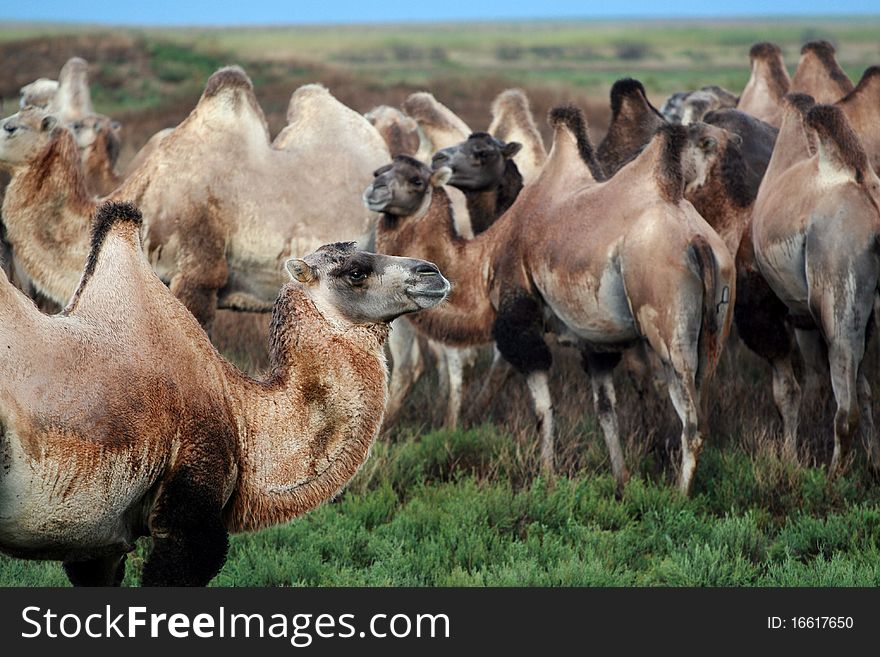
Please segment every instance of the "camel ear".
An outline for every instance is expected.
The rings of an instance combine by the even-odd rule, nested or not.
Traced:
[[[291,258],[285,262],[285,268],[292,279],[302,283],[307,283],[311,282],[317,278],[317,273],[315,269],[303,260]]]
[[[502,153],[506,159],[509,159],[516,155],[522,148],[522,144],[518,142],[508,142],[502,149]]]
[[[57,117],[50,115],[43,117],[41,124],[41,131],[46,132],[51,131],[57,124]]]
[[[452,171],[450,167],[443,166],[432,172],[430,179],[430,184],[434,187],[440,187],[446,184],[452,176]]]

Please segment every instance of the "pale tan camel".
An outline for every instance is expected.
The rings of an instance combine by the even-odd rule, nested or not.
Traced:
[[[5,348],[0,398],[0,453],[4,467],[0,477],[0,550],[21,558],[61,560],[74,585],[120,584],[126,556],[139,536],[151,536],[153,544],[143,570],[143,585],[206,585],[225,563],[229,532],[245,532],[289,521],[335,496],[364,462],[381,424],[386,393],[383,345],[391,318],[439,304],[450,287],[435,266],[423,261],[358,252],[352,243],[331,244],[286,265],[293,280],[282,287],[274,306],[270,346],[273,369],[263,381],[248,378],[219,356],[194,318],[155,275],[138,242],[140,214],[131,204],[106,203],[98,210],[83,278],[70,304],[60,315],[46,316],[4,278],[0,281],[0,331]]]
[[[838,107],[827,105],[810,106],[809,98],[796,98],[788,106],[774,155],[755,204],[750,234],[755,262],[760,273],[785,309],[785,313],[766,316],[778,333],[788,334],[787,321],[796,328],[800,348],[813,353],[826,352],[837,408],[834,424],[834,450],[828,471],[833,475],[842,471],[855,432],[860,422],[868,440],[871,466],[880,471],[880,445],[874,431],[870,388],[862,368],[880,277],[880,183],[857,136]],[[796,455],[800,388],[790,364],[785,364],[774,379],[785,425],[785,451],[792,457]],[[790,360],[791,348],[776,359]]]
[[[526,376],[540,422],[542,463],[550,470],[554,464],[553,414],[547,374],[552,358],[543,337],[547,320],[556,333],[567,333],[580,342],[594,387],[594,400],[619,486],[629,478],[619,441],[611,372],[623,348],[646,339],[666,366],[671,397],[682,420],[682,463],[679,475],[680,490],[689,492],[705,429],[701,402],[729,327],[734,296],[733,261],[720,238],[682,197],[688,175],[703,176],[714,154],[702,151],[700,140],[693,144],[682,126],[663,127],[646,150],[608,182],[599,184],[592,173],[597,169],[581,112],[573,108],[559,108],[550,115],[555,134],[550,154],[539,179],[523,191],[512,208],[484,233],[467,242],[452,230],[448,199],[438,182],[443,181],[418,162],[398,158],[392,167],[381,170],[365,195],[375,206],[387,205],[377,231],[377,248],[388,253],[431,254],[445,268],[454,287],[447,304],[411,319],[421,331],[452,346],[495,343],[507,360]],[[421,188],[431,190],[416,203],[406,181],[421,178]],[[394,199],[408,188],[409,203]]]
[[[849,78],[837,62],[833,45],[826,41],[812,41],[805,44],[802,48],[799,63],[791,82],[790,92],[795,93],[802,93],[812,96],[817,104],[828,104],[836,102],[852,91],[854,86]]]
[[[374,108],[363,115],[377,130],[385,141],[392,158],[402,154],[413,156],[418,152],[420,145],[419,128],[417,122],[396,108],[385,105],[381,105]]]
[[[750,50],[751,75],[741,95],[737,108],[762,120],[777,128],[780,126],[782,117],[782,104],[784,96],[788,93],[791,87],[791,81],[783,61],[781,49],[775,44],[763,42],[754,45]]]
[[[280,282],[278,268],[289,254],[305,252],[334,239],[359,239],[366,244],[375,218],[360,205],[360,192],[370,179],[370,173],[388,159],[388,151],[379,135],[362,116],[340,104],[324,88],[311,84],[294,92],[288,113],[289,123],[272,145],[250,81],[241,69],[229,66],[212,75],[199,102],[184,122],[164,137],[146,161],[110,197],[114,199],[134,199],[145,214],[143,245],[157,273],[203,324],[208,325],[217,307],[267,312]],[[4,218],[17,261],[43,294],[63,304],[74,290],[87,249],[87,219],[96,206],[85,190],[73,140],[65,129],[55,129],[53,119],[31,109],[4,120],[0,144],[0,162],[14,172],[3,205]],[[326,180],[337,181],[328,190]]]
[[[40,78],[20,88],[20,108],[31,107],[45,108],[58,91],[58,81],[45,78]]]

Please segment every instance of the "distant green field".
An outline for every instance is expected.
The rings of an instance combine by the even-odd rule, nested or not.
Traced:
[[[228,563],[212,584],[222,586],[533,586],[880,586],[880,487],[872,484],[860,464],[846,477],[829,485],[821,468],[791,468],[772,456],[751,457],[741,449],[708,448],[701,461],[693,499],[685,500],[666,481],[636,477],[618,500],[606,463],[601,438],[595,433],[584,436],[583,448],[591,465],[575,478],[523,479],[516,440],[499,430],[487,426],[469,431],[437,431],[392,444],[380,443],[352,486],[337,500],[292,523],[233,538]],[[58,563],[20,561],[0,556],[0,586],[66,586],[66,579]],[[148,544],[144,540],[129,558],[126,585],[136,585]]]

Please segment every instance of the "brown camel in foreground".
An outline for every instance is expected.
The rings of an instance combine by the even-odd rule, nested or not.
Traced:
[[[790,92],[791,80],[785,67],[781,49],[775,44],[763,42],[752,46],[749,53],[751,64],[751,75],[740,97],[737,109],[752,115],[777,128],[781,125],[783,97]]]
[[[377,208],[384,203],[390,207],[378,223],[377,248],[390,253],[431,254],[447,270],[454,287],[447,304],[411,318],[420,331],[447,344],[463,346],[494,342],[507,360],[526,376],[540,423],[542,463],[552,471],[554,456],[553,412],[547,376],[552,358],[543,336],[548,321],[554,333],[567,333],[579,342],[594,388],[594,399],[618,484],[622,486],[628,478],[618,435],[612,372],[621,350],[644,339],[663,360],[673,402],[682,420],[682,460],[678,485],[685,494],[690,489],[706,426],[702,402],[730,324],[734,288],[733,261],[719,237],[682,197],[688,173],[705,172],[713,155],[704,153],[681,126],[664,126],[645,150],[608,182],[598,183],[591,171],[598,170],[581,113],[574,108],[557,108],[550,116],[556,134],[541,176],[521,193],[513,207],[485,232],[469,242],[458,237],[451,228],[448,199],[433,173],[417,162],[397,160],[364,194]],[[431,193],[407,204],[395,199],[393,182],[413,178],[420,165],[422,184]]]
[[[375,217],[360,205],[360,194],[374,169],[389,159],[387,149],[375,129],[360,115],[339,103],[322,87],[310,84],[294,92],[288,112],[288,126],[270,144],[265,120],[247,76],[237,66],[220,70],[211,77],[199,102],[186,120],[165,136],[144,163],[111,195],[111,199],[134,199],[144,213],[143,244],[159,276],[204,325],[209,325],[217,307],[236,310],[269,311],[280,280],[280,263],[291,254],[310,251],[320,244],[342,238],[367,241]],[[14,171],[2,212],[16,259],[41,292],[63,305],[74,290],[87,252],[87,224],[97,202],[86,193],[72,137],[39,111],[25,110],[5,120],[0,138],[0,163]],[[340,181],[327,190],[327,178]]]
[[[880,445],[874,431],[870,388],[863,369],[863,359],[874,321],[874,310],[880,275],[880,183],[857,136],[838,107],[812,104],[812,98],[794,95],[787,104],[776,149],[756,200],[749,238],[740,257],[752,260],[778,301],[754,308],[762,314],[750,321],[763,323],[772,339],[757,350],[774,364],[774,391],[784,421],[785,449],[789,456],[796,457],[800,389],[790,361],[793,348],[789,326],[795,327],[799,346],[807,353],[826,354],[837,407],[834,424],[834,450],[828,471],[833,475],[843,470],[853,436],[860,423],[868,441],[872,468],[880,471]]]
[[[0,280],[0,331],[5,349],[0,399],[0,549],[19,558],[62,560],[71,582],[86,585],[120,584],[126,555],[140,536],[150,535],[154,544],[142,571],[144,585],[205,585],[218,573],[226,558],[229,532],[244,532],[291,520],[336,495],[364,462],[381,424],[386,394],[383,344],[392,318],[439,304],[450,287],[435,266],[423,261],[364,253],[350,243],[331,244],[285,264],[292,280],[282,287],[274,306],[270,344],[272,370],[264,380],[249,379],[219,356],[194,318],[154,274],[138,242],[140,214],[132,205],[108,203],[99,208],[92,231],[91,248],[79,287],[63,314],[47,317],[5,279]]]

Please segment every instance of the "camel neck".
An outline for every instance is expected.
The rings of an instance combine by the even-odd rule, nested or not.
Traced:
[[[463,190],[467,201],[467,206],[474,234],[478,235],[486,230],[511,206],[516,199],[523,186],[522,177],[515,164],[511,160],[507,160],[504,174],[498,184],[486,189],[477,191]]]
[[[88,235],[91,216],[95,209],[95,203],[86,190],[79,153],[71,135],[65,130],[59,130],[43,153],[30,164],[14,173],[3,202],[3,214],[9,242],[14,247],[15,259],[40,292],[63,306],[76,289],[89,248]]]
[[[271,341],[272,374],[261,384],[240,379],[237,415],[246,419],[239,429],[239,480],[226,511],[227,524],[231,531],[247,531],[291,520],[337,494],[363,464],[380,427],[386,398],[386,371],[383,346],[388,329],[385,324],[337,329],[327,322],[303,290],[292,283],[282,290],[272,315]]]

